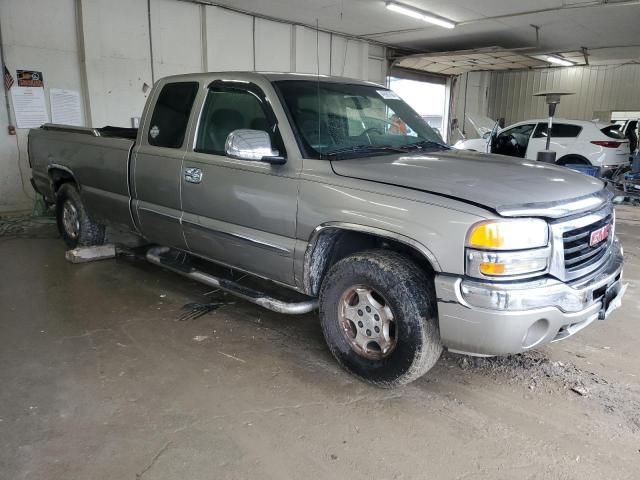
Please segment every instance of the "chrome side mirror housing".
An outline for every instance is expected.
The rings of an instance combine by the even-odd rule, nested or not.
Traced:
[[[225,152],[228,157],[237,159],[255,161],[261,161],[273,164],[284,164],[287,160],[278,153],[280,152],[272,147],[270,137],[267,131],[247,129],[238,129],[231,132],[228,136],[225,143]]]

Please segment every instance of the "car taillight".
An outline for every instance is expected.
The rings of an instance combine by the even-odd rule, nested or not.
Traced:
[[[625,142],[617,141],[591,141],[592,144],[607,148],[617,148]]]

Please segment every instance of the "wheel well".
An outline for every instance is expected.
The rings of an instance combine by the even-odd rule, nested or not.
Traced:
[[[324,276],[333,265],[342,259],[352,254],[365,250],[377,248],[392,250],[406,255],[413,259],[418,266],[428,275],[433,274],[434,268],[425,255],[412,246],[397,240],[374,234],[338,228],[327,228],[320,233],[313,245],[307,252],[305,259],[304,280],[304,289],[307,294],[314,296],[318,295]]]
[[[54,194],[56,194],[62,185],[66,183],[71,183],[77,186],[77,183],[72,173],[68,171],[61,169],[57,168],[49,169],[49,176],[51,180],[52,189]]]
[[[557,160],[556,163],[557,165],[564,166],[569,164],[592,165],[590,161],[584,157],[580,155],[570,154],[571,155],[566,155]]]

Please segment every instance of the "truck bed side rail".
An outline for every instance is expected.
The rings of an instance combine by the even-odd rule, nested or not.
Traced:
[[[100,128],[85,127],[70,125],[46,123],[41,128],[45,130],[84,134],[96,137],[123,138],[136,141],[138,130],[137,128],[129,128],[123,127],[107,126]]]
[[[44,123],[41,128],[45,130],[58,131],[72,133],[77,133],[89,135],[96,137],[100,137],[100,133],[97,128],[84,127],[69,125],[58,124],[50,123]]]

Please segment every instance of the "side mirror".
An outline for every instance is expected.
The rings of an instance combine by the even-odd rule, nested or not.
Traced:
[[[272,148],[271,141],[268,133],[262,130],[242,129],[238,129],[231,132],[228,136],[225,143],[225,149],[226,155],[232,158],[244,160],[263,161],[268,163],[281,165],[285,163],[286,159],[280,156],[278,151]]]

